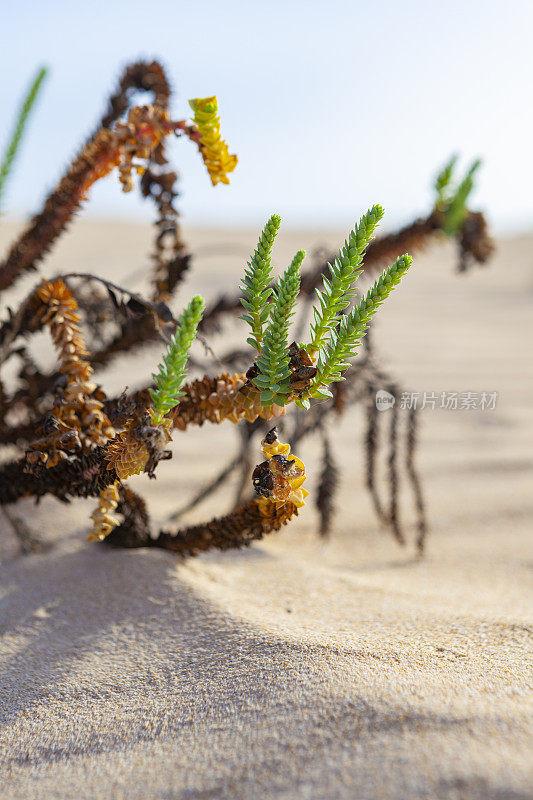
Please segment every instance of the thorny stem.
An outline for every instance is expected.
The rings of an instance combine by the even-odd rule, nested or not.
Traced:
[[[208,523],[193,526],[173,532],[163,530],[153,539],[143,527],[139,530],[133,526],[120,526],[114,529],[105,541],[108,545],[127,548],[154,547],[169,550],[182,557],[193,556],[213,549],[224,550],[246,547],[270,533],[278,530],[299,512],[292,503],[287,503],[278,508],[272,503],[267,514],[262,508],[259,500],[252,500],[248,504],[225,516],[214,519]]]
[[[128,125],[119,124],[114,132],[102,127],[75,159],[55,189],[46,200],[43,210],[33,218],[29,225],[12,247],[6,259],[0,266],[0,290],[8,288],[22,273],[35,268],[36,264],[52,246],[81,204],[92,185],[122,163],[126,172],[137,147],[140,156],[149,156],[150,151],[164,137],[176,129],[176,123],[170,122],[162,109],[152,107],[148,109],[131,109]],[[128,177],[122,176],[126,189]],[[132,147],[132,140],[137,144]]]
[[[416,446],[416,437],[418,424],[416,410],[412,407],[409,411],[408,421],[405,465],[411,484],[415,500],[415,505],[418,517],[417,524],[417,535],[416,544],[419,554],[423,555],[427,534],[427,524],[425,510],[425,504],[419,476],[414,463],[414,458]]]
[[[25,472],[27,466],[25,458],[2,465],[0,469],[0,506],[13,503],[24,497],[31,496],[40,497],[50,493],[62,500],[67,500],[71,497],[97,497],[102,489],[114,483],[117,477],[115,471],[108,469],[100,447],[94,451],[83,455],[71,461],[65,461],[36,473]]]

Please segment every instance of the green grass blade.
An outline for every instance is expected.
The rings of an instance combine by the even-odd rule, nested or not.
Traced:
[[[1,204],[6,181],[11,171],[13,163],[19,149],[28,120],[31,111],[34,105],[40,90],[42,84],[47,74],[47,69],[43,67],[38,72],[36,76],[33,80],[20,108],[16,121],[14,129],[3,156],[0,166],[0,202]]]

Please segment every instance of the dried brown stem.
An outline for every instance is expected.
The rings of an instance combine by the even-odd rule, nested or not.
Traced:
[[[189,267],[190,257],[180,237],[178,222],[178,214],[174,206],[174,200],[178,196],[174,186],[178,175],[173,171],[165,171],[165,167],[168,163],[162,142],[155,149],[151,157],[149,165],[142,178],[140,187],[143,196],[153,200],[158,210],[158,216],[155,223],[157,231],[153,256],[155,270],[154,275],[154,299],[167,301]],[[168,111],[171,90],[164,68],[156,61],[140,61],[130,65],[124,70],[114,94],[109,98],[107,110],[99,126],[108,128],[124,114],[130,105],[131,97],[136,91],[150,91],[153,97],[152,103]]]
[[[376,480],[376,456],[379,449],[379,413],[376,407],[375,400],[375,386],[368,384],[368,397],[366,405],[366,429],[365,442],[366,446],[365,450],[366,456],[366,487],[370,494],[375,511],[378,518],[382,523],[387,524],[388,520],[379,493]]]
[[[205,377],[182,387],[185,395],[171,414],[174,426],[183,431],[190,425],[202,425],[207,421],[217,424],[226,419],[236,424],[243,419],[253,423],[258,417],[268,420],[283,413],[283,409],[275,405],[267,408],[260,405],[260,394],[247,380],[244,374],[236,373],[232,375],[223,374],[214,378]]]
[[[389,425],[389,455],[388,459],[390,500],[389,507],[389,517],[388,521],[392,532],[399,544],[405,544],[405,537],[400,524],[398,503],[399,493],[399,473],[397,460],[398,456],[398,404],[395,402],[389,412],[390,416]],[[387,387],[390,393],[395,395],[394,387]]]
[[[339,471],[336,465],[332,454],[328,436],[325,427],[323,427],[323,447],[322,468],[316,498],[316,506],[320,516],[319,533],[321,537],[328,537],[331,531],[334,513],[334,500],[338,487],[338,483]]]
[[[54,467],[31,473],[25,471],[27,464],[24,458],[0,466],[0,505],[6,505],[15,502],[23,497],[32,496],[37,498],[47,494],[51,494],[62,500],[67,500],[71,497],[97,497],[102,489],[115,482],[117,477],[115,471],[108,469],[108,463],[103,457],[103,451],[98,449],[90,453],[85,453],[68,461],[62,461]]]
[[[168,164],[162,142],[154,152],[151,165],[145,172],[141,181],[141,191],[144,197],[152,199],[157,209],[157,217],[155,222],[156,234],[152,259],[154,266],[153,282],[154,286],[153,300],[168,302],[176,287],[183,279],[190,265],[191,258],[181,238],[178,220],[178,213],[174,206],[174,202],[177,196],[175,185],[177,178],[176,172],[169,170],[165,171],[164,166]]]
[[[67,452],[82,448],[86,450],[102,444],[115,433],[107,417],[103,412],[102,393],[92,379],[93,372],[79,324],[80,319],[75,298],[62,279],[41,284],[37,292],[43,307],[42,322],[49,325],[53,341],[59,354],[60,370],[66,377],[66,383],[61,398],[51,410],[50,429],[44,431],[46,437],[33,443],[27,456],[29,464],[43,463],[49,468],[68,457]]]
[[[494,252],[494,242],[488,232],[488,226],[482,213],[470,211],[462,226],[459,238],[459,257],[458,272],[466,272],[470,264],[474,263],[485,264]]]
[[[115,167],[119,167],[123,184],[128,190],[133,156],[146,159],[162,138],[175,129],[175,125],[169,121],[165,111],[157,106],[131,109],[127,124],[118,123],[115,129],[101,128],[87,144],[75,159],[58,185],[48,197],[42,211],[36,215],[11,249],[6,259],[0,266],[0,290],[8,288],[16,279],[29,270],[35,269],[37,264],[50,249],[81,205],[93,183],[106,175]]]
[[[264,501],[255,500],[229,514],[206,523],[179,530],[175,533],[161,530],[156,538],[151,538],[144,527],[133,524],[130,516],[126,523],[116,528],[106,539],[107,544],[117,547],[155,547],[169,550],[183,557],[192,556],[214,549],[225,550],[245,547],[268,534],[279,529],[298,513],[296,506],[289,501],[277,509],[275,502],[268,505],[268,513],[265,513]]]
[[[416,545],[419,553],[423,555],[427,534],[427,526],[424,497],[422,491],[420,479],[415,466],[414,460],[416,449],[416,444],[418,420],[415,408],[411,408],[408,413],[407,433],[405,465],[407,473],[409,477],[414,496],[417,515],[417,532]]]
[[[152,104],[167,110],[171,93],[171,89],[164,69],[158,61],[139,61],[127,66],[120,77],[116,90],[109,98],[107,108],[97,128],[108,128],[120,118],[129,109],[132,95],[135,91],[150,91],[153,97]]]

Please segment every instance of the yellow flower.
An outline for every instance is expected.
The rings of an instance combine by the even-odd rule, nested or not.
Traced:
[[[305,504],[305,499],[309,493],[302,485],[306,479],[305,465],[298,457],[290,454],[290,445],[277,440],[274,428],[261,442],[263,455],[268,459],[269,466],[273,480],[273,486],[270,498],[278,505],[288,502],[293,503],[298,509]]]
[[[194,112],[194,122],[201,138],[199,144],[201,153],[213,185],[221,182],[229,185],[228,173],[234,170],[238,161],[237,156],[229,153],[227,143],[221,138],[220,129],[220,120],[217,114],[218,106],[216,96],[205,98],[196,98],[188,101]]]

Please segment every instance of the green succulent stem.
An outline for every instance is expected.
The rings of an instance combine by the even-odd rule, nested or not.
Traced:
[[[291,264],[279,279],[273,291],[273,301],[270,311],[268,326],[265,331],[262,351],[256,362],[260,373],[254,380],[255,385],[261,390],[261,403],[266,406],[274,404],[285,405],[290,394],[289,377],[288,332],[300,286],[300,278],[299,271],[306,252],[300,249],[294,257]]]
[[[458,184],[453,185],[453,174],[458,156],[454,155],[436,177],[434,186],[436,193],[435,210],[442,215],[441,229],[447,236],[455,236],[460,230],[468,214],[467,200],[474,186],[474,177],[481,164],[481,160],[475,160],[470,167],[462,181]]]
[[[323,291],[317,290],[319,305],[313,309],[314,321],[311,327],[311,343],[306,346],[309,353],[312,357],[322,348],[328,335],[338,322],[338,317],[349,305],[355,293],[354,285],[361,272],[361,267],[365,250],[384,212],[381,206],[375,205],[362,217],[359,223],[351,233],[336,257],[333,264],[329,264],[330,277],[323,276]]]
[[[249,323],[251,330],[251,335],[247,340],[259,353],[261,352],[265,325],[268,319],[272,305],[271,298],[273,290],[271,285],[271,275],[272,271],[271,256],[273,245],[281,223],[279,215],[272,215],[261,234],[255,251],[245,270],[245,274],[241,285],[243,295],[241,303],[246,312],[240,318]]]
[[[405,253],[395,261],[393,265],[383,273],[359,303],[346,315],[342,317],[336,330],[332,330],[326,347],[320,353],[317,366],[317,375],[309,391],[309,396],[314,398],[332,396],[327,386],[332,382],[343,380],[342,373],[350,366],[346,361],[356,355],[357,349],[367,329],[372,317],[383,302],[400,282],[412,263],[412,258]]]
[[[29,88],[20,107],[13,131],[4,153],[0,166],[0,201],[1,201],[6,181],[10,173],[14,160],[19,149],[29,116],[37,98],[42,84],[47,74],[47,69],[43,67],[38,71]]]
[[[261,404],[267,408],[273,405],[284,406],[291,401],[304,410],[310,407],[310,399],[331,396],[328,386],[331,382],[343,380],[342,374],[349,366],[348,360],[354,356],[373,314],[399,282],[411,264],[411,256],[403,255],[382,275],[357,306],[347,313],[355,294],[355,282],[361,271],[364,252],[383,214],[382,206],[374,205],[360,220],[329,267],[330,275],[323,277],[323,291],[317,291],[319,303],[313,310],[314,318],[310,333],[311,342],[303,346],[316,363],[317,372],[310,387],[296,367],[295,379],[292,383],[288,339],[289,327],[300,288],[300,268],[306,253],[302,250],[298,251],[291,264],[272,288],[271,282],[271,253],[273,242],[279,228],[279,217],[273,216],[265,226],[254,255],[248,265],[242,285],[244,297],[241,301],[246,311],[242,318],[249,323],[253,334],[247,341],[257,349],[256,368],[249,378],[260,393]],[[450,180],[445,175],[440,181],[443,186]]]
[[[443,227],[443,231],[448,235],[453,236],[459,231],[468,213],[467,202],[469,196],[474,186],[474,175],[481,165],[481,160],[475,160],[472,165],[459,185],[450,200],[445,211],[445,218]]]
[[[447,190],[451,181],[455,165],[457,161],[457,156],[455,153],[437,175],[435,179],[434,187],[437,194],[435,205],[435,208],[439,210],[444,210],[447,203]]]
[[[175,407],[183,393],[181,389],[186,373],[185,369],[190,347],[194,341],[205,303],[201,296],[195,296],[179,318],[176,332],[172,337],[169,345],[158,368],[158,372],[153,374],[155,388],[150,390],[150,394],[152,401],[152,424],[156,426],[161,424],[166,414]]]

